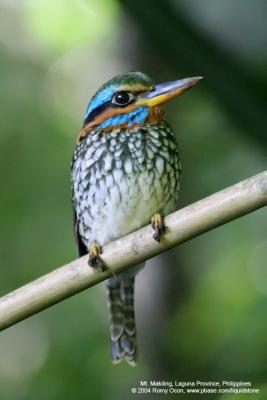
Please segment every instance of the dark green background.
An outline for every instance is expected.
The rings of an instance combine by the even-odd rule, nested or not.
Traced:
[[[0,0],[0,30],[1,36],[0,59],[0,171],[1,175],[0,216],[1,225],[0,250],[0,293],[4,294],[75,258],[76,252],[72,235],[72,219],[70,195],[70,162],[74,145],[88,100],[100,84],[116,74],[132,70],[144,70],[158,82],[201,74],[207,78],[185,95],[167,105],[166,116],[175,129],[180,145],[183,168],[181,207],[266,169],[267,119],[266,107],[267,63],[266,1],[234,0],[135,1],[95,0],[16,1]],[[16,400],[126,399],[131,397],[130,388],[138,386],[140,380],[158,379],[165,380],[225,379],[250,381],[261,390],[258,400],[266,400],[267,392],[267,271],[266,210],[262,209],[191,241],[169,253],[151,261],[138,277],[136,299],[140,360],[136,369],[124,364],[113,366],[110,361],[106,299],[103,284],[68,300],[1,333],[0,342],[0,400]],[[222,400],[255,398],[251,396],[223,395]],[[149,395],[157,399],[170,397]]]

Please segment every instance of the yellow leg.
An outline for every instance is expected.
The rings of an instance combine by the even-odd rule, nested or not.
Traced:
[[[163,216],[159,213],[157,213],[152,216],[151,221],[152,227],[154,230],[153,238],[157,241],[160,242],[160,240],[163,234],[165,233],[166,229]]]
[[[100,256],[100,255],[102,252],[102,250],[100,246],[97,242],[92,242],[92,243],[90,246],[88,251],[89,255],[88,263],[89,265],[90,266],[97,269],[97,270],[102,271],[104,270],[104,267],[103,262]]]

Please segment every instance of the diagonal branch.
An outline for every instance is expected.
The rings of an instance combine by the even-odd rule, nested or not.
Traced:
[[[214,228],[267,205],[267,170],[259,174],[214,194],[165,217],[167,232],[159,245],[152,237],[152,228],[148,226],[142,228],[105,246],[102,258],[108,270],[102,272],[98,272],[88,267],[86,255],[51,272],[44,276],[0,298],[0,331],[52,305],[61,301],[110,277],[112,273],[119,273],[164,251]]]

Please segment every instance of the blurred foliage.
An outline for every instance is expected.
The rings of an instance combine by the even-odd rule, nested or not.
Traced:
[[[101,0],[88,2],[84,0],[68,1],[58,0],[53,3],[53,8],[48,0],[41,0],[37,1],[29,1],[25,20],[26,26],[32,34],[37,36],[50,50],[53,49],[59,53],[60,50],[65,51],[74,47],[94,40],[98,40],[101,37],[105,37],[111,25],[115,24],[117,7],[116,3],[109,0]]]
[[[88,100],[100,84],[115,74],[130,70],[144,70],[159,82],[197,73],[208,78],[187,94],[167,106],[167,117],[177,132],[183,164],[182,206],[265,169],[266,165],[266,113],[263,98],[266,92],[266,8],[263,1],[239,0],[233,3],[205,0],[151,2],[102,0],[34,1],[0,0],[1,59],[0,68],[1,133],[0,138],[1,195],[0,200],[1,226],[0,237],[1,295],[74,258],[76,254],[72,233],[72,219],[70,195],[70,162],[75,141]],[[251,380],[262,391],[257,400],[266,399],[267,366],[266,312],[267,298],[266,255],[266,213],[263,209],[185,244],[174,251],[149,262],[146,270],[140,273],[137,284],[137,312],[140,349],[140,363],[136,369],[123,364],[116,366],[110,364],[106,300],[103,285],[82,293],[2,333],[0,339],[0,400],[47,400],[131,398],[130,388],[138,385],[140,380],[158,379],[162,380],[227,379]],[[244,399],[248,397],[224,395],[221,400]]]

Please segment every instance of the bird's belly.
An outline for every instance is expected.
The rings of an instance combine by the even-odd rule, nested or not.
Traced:
[[[168,183],[168,175],[160,174],[153,170],[147,171],[145,170],[138,173],[124,176],[119,172],[102,178],[95,186],[91,184],[90,189],[85,197],[85,208],[83,212],[78,212],[79,216],[79,230],[84,243],[88,248],[92,241],[96,241],[102,245],[123,236],[148,223],[155,212],[161,212],[166,215],[170,212],[175,210],[177,195],[175,185],[173,187]],[[109,181],[114,183],[109,187]]]

